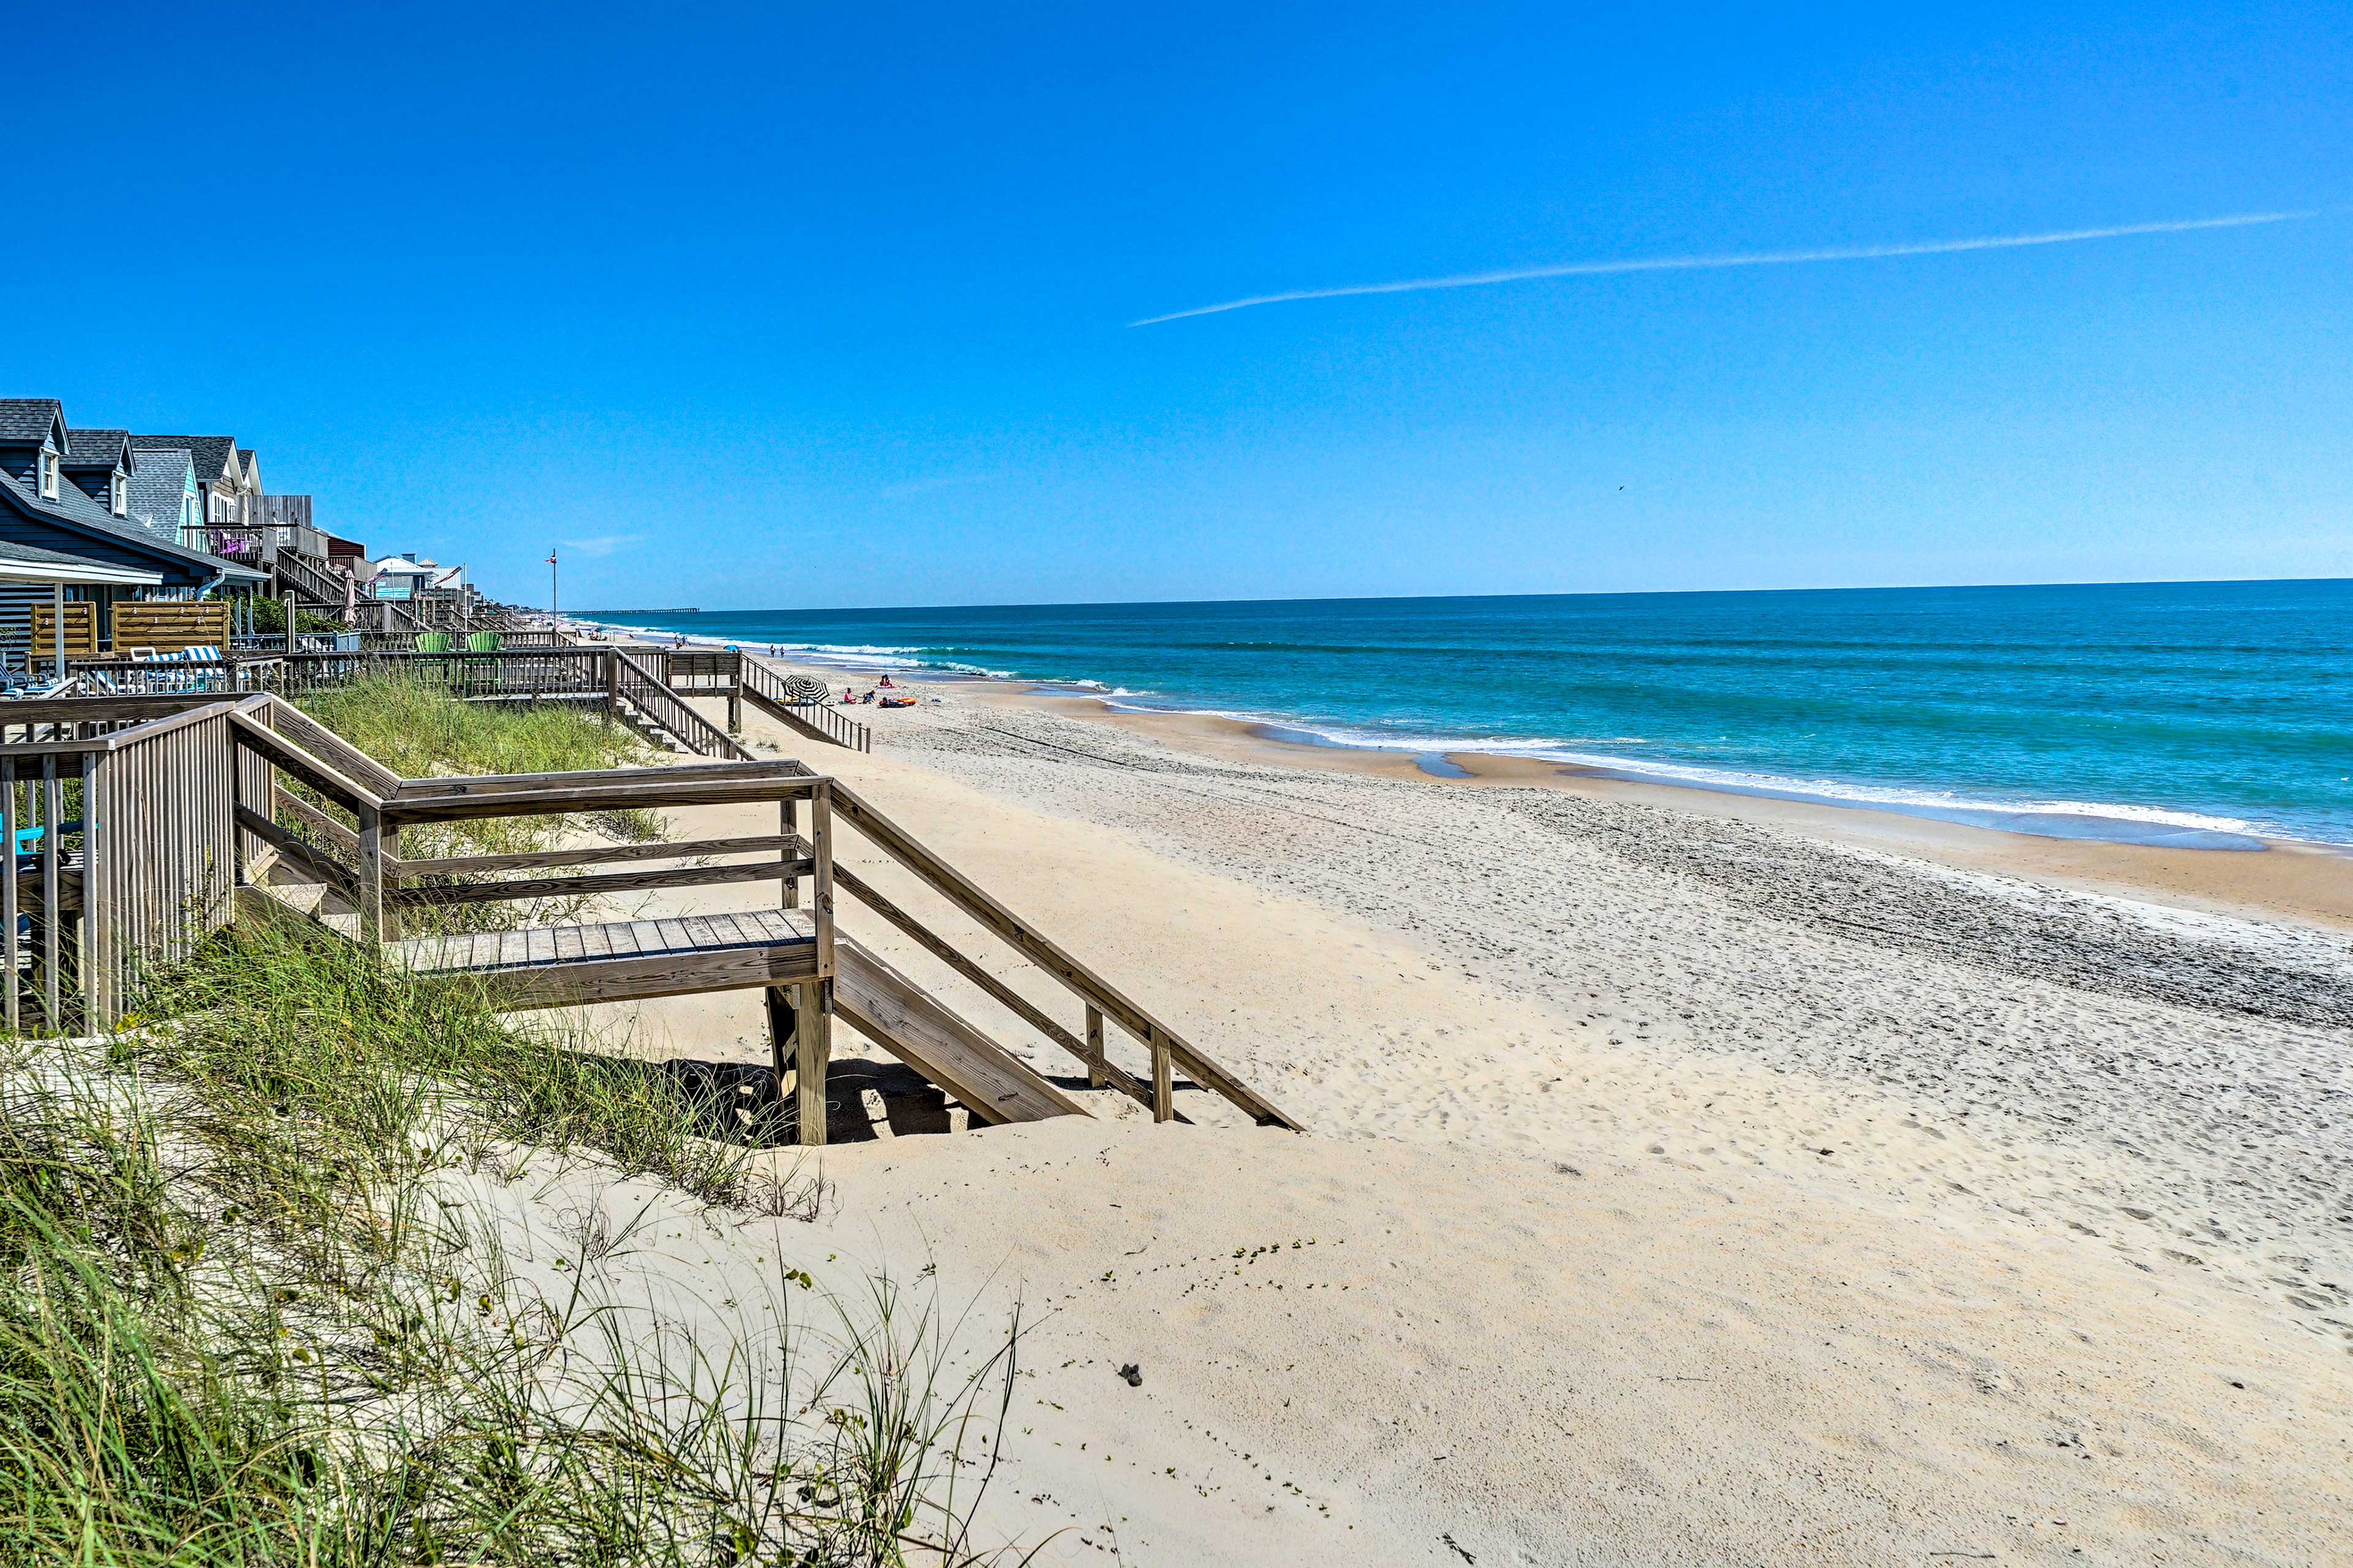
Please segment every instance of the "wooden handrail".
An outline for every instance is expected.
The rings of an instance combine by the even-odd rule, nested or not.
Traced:
[[[631,767],[530,774],[442,775],[397,781],[397,788],[385,793],[387,801],[427,801],[457,795],[484,795],[571,785],[592,786],[625,786],[633,782],[657,780],[666,783],[716,781],[751,777],[775,777],[781,772],[806,780],[804,793],[813,788],[816,775],[797,762],[749,760],[718,763]]]
[[[1088,1065],[1108,1083],[1151,1110],[1155,1108],[1149,1088],[1107,1059],[1096,1041],[1092,1047],[919,921],[850,869],[837,867],[835,877],[847,892],[1050,1040]]]
[[[228,713],[230,722],[242,745],[261,753],[269,763],[354,810],[373,815],[381,811],[383,803],[379,796],[335,771],[239,708]]]
[[[582,848],[437,858],[416,858],[400,862],[398,875],[404,879],[435,875],[469,874],[507,870],[541,869],[633,861],[675,859],[803,847],[807,842],[797,836],[765,835],[681,842],[666,840],[642,844],[595,846]]]
[[[805,734],[860,752],[871,752],[871,729],[846,716],[826,702],[797,702],[787,698],[781,681],[756,658],[739,655],[739,678],[744,692],[754,699],[762,708]]]
[[[818,865],[813,858],[683,868],[656,870],[387,889],[386,901],[407,908],[589,896],[687,887],[794,879],[814,872]]]
[[[613,658],[616,675],[611,692],[702,755],[750,759],[752,754],[686,702],[683,698],[618,648],[590,650]]]
[[[1298,1124],[1061,947],[1041,935],[999,901],[937,858],[853,790],[835,781],[830,791],[837,812],[873,843],[1048,973],[1117,1023],[1158,1057],[1163,1052],[1201,1086],[1213,1089],[1261,1122],[1298,1130]],[[1168,1096],[1156,1094],[1155,1115],[1168,1107]]]

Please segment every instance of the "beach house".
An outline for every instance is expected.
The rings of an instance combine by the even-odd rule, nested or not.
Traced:
[[[47,578],[0,575],[0,647],[21,651],[29,638],[33,605],[63,600],[92,604],[87,635],[101,641],[110,635],[111,608],[119,598],[184,597],[266,585],[267,574],[182,544],[132,516],[130,486],[142,461],[139,439],[113,428],[79,432],[85,444],[79,451],[58,399],[0,397],[0,545],[18,547],[19,567],[60,569]],[[81,563],[77,575],[64,575],[59,561]],[[203,471],[189,458],[201,491]],[[232,443],[226,462],[237,458]],[[233,470],[242,484],[242,465]]]
[[[232,437],[217,436],[133,435],[130,440],[135,449],[184,450],[189,454],[197,483],[200,515],[196,526],[209,528],[240,528],[249,521],[248,496],[259,492],[258,481],[248,481],[248,468]],[[201,541],[182,541],[201,545]]]

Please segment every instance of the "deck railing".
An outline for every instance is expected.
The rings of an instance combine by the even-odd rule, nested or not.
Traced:
[[[69,1027],[71,996],[89,1027],[111,1027],[147,964],[179,956],[231,916],[236,887],[276,862],[347,900],[362,942],[381,943],[414,911],[469,904],[605,897],[668,889],[777,880],[784,908],[807,908],[822,980],[833,975],[835,886],[1085,1067],[1091,1080],[1131,1095],[1164,1121],[1176,1116],[1173,1077],[1177,1069],[1265,1124],[1296,1125],[1152,1012],[952,867],[855,791],[796,762],[744,761],[488,778],[401,779],[275,694],[26,700],[0,709],[0,829],[34,846],[0,887],[6,944],[5,1004],[12,1026]],[[750,801],[778,803],[776,834],[453,858],[402,858],[398,840],[405,826],[473,818],[674,808]],[[835,857],[834,833],[845,826],[1080,1001],[1083,1022],[1074,1030]],[[1111,1027],[1131,1035],[1143,1049],[1147,1078],[1119,1066],[1107,1048]],[[33,917],[30,964],[18,934],[18,913]],[[796,816],[803,800],[812,811],[806,837]]]
[[[16,862],[0,888],[0,980],[5,980],[0,1008],[10,1029],[57,1033],[69,1027],[75,1011],[94,1027],[111,1024],[148,963],[178,958],[228,918],[239,849],[233,806],[241,783],[251,788],[259,771],[240,763],[227,740],[236,701],[182,698],[30,700],[0,707],[0,833]],[[30,927],[30,954],[20,933],[20,915]]]
[[[616,701],[629,705],[700,754],[712,757],[748,758],[750,753],[684,700],[678,692],[628,656],[616,649],[569,650],[573,657],[592,657],[610,659]]]

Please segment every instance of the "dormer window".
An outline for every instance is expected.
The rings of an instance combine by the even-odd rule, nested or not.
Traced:
[[[46,499],[56,500],[58,495],[60,463],[59,455],[53,449],[44,448],[40,455],[38,470],[40,493]]]
[[[128,482],[125,475],[118,470],[111,478],[110,502],[111,513],[118,518],[126,516],[128,509]]]

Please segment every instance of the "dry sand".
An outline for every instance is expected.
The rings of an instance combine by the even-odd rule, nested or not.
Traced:
[[[839,1142],[822,1157],[835,1195],[816,1223],[658,1214],[617,1284],[717,1331],[766,1289],[779,1258],[848,1294],[876,1267],[978,1302],[976,1347],[1017,1295],[1029,1309],[1020,1395],[984,1522],[1027,1542],[1064,1527],[1040,1561],[1466,1563],[2353,1562],[2353,942],[2330,913],[2343,861],[2263,874],[2086,860],[2046,867],[2002,836],[1819,823],[1766,803],[1669,800],[1568,781],[1434,781],[1379,760],[1306,767],[1234,735],[1197,735],[949,686],[915,710],[877,714],[874,756],[812,749],[751,717],[751,736],[836,773],[1309,1125],[1307,1136],[1251,1128],[1208,1094],[1180,1097],[1195,1125],[1155,1128],[1126,1102],[1092,1096],[1103,1118],[925,1138],[865,1128],[860,1084],[905,1089],[880,1049],[840,1040]],[[756,1000],[733,994],[603,1015],[649,1055],[764,1060]],[[843,924],[1066,1084],[1072,1064],[849,904]],[[850,835],[845,858],[954,936],[974,933]],[[1076,1005],[975,935],[968,951],[1072,1023]],[[687,833],[769,830],[754,810],[681,812]],[[758,893],[718,889],[683,908],[745,907]],[[922,1125],[921,1096],[893,1094],[892,1121]]]

